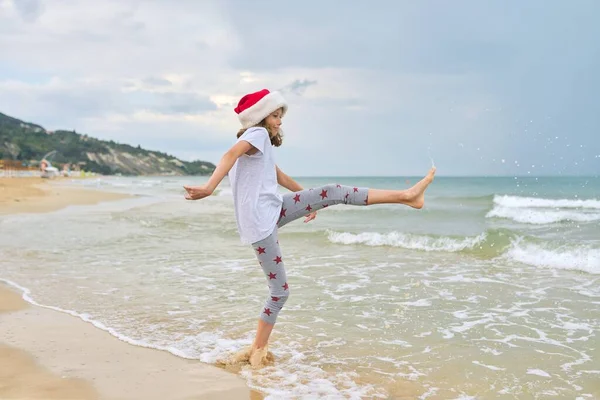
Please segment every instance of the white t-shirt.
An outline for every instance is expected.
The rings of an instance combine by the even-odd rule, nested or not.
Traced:
[[[242,243],[249,244],[259,241],[269,236],[275,228],[280,215],[281,206],[283,201],[281,196],[278,192],[278,187],[273,150],[267,130],[261,127],[253,127],[246,130],[237,141],[247,141],[259,151],[252,155],[245,154],[238,158],[228,174],[233,194],[235,211],[238,229]]]

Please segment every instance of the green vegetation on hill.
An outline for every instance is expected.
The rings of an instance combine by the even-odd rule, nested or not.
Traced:
[[[51,162],[57,166],[67,163],[74,165],[79,165],[82,170],[108,175],[114,174],[133,175],[203,175],[210,174],[215,168],[214,164],[203,161],[186,162],[163,152],[145,150],[139,146],[135,147],[130,145],[96,139],[73,131],[59,130],[51,132],[36,124],[28,123],[0,113],[0,159],[21,160],[24,164],[37,163],[46,153],[57,150]]]

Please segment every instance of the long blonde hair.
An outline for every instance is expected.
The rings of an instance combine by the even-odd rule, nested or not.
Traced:
[[[253,126],[256,127],[262,127],[266,129],[268,131],[271,143],[273,146],[277,147],[281,146],[283,139],[283,138],[280,132],[273,136],[272,133],[266,125],[266,118],[259,123]],[[241,138],[240,137],[246,130],[251,128],[241,128],[237,133],[237,138]]]

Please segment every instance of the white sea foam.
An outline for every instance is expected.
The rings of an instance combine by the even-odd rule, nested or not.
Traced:
[[[587,200],[573,199],[552,199],[525,197],[502,195],[496,195],[493,200],[494,206],[487,214],[485,218],[499,218],[510,219],[517,222],[529,224],[535,224],[539,225],[556,223],[565,221],[582,222],[592,222],[600,220],[600,200],[592,199]]]
[[[422,235],[409,234],[398,232],[392,232],[385,234],[374,232],[365,232],[357,234],[346,232],[339,232],[329,231],[327,239],[333,243],[342,244],[362,244],[370,246],[385,246],[400,247],[413,250],[456,252],[472,248],[483,242],[486,237],[485,233],[472,237],[459,238],[445,237],[437,237]]]
[[[501,206],[496,206],[486,214],[486,218],[501,218],[510,219],[514,221],[522,223],[539,225],[556,223],[565,221],[582,222],[587,222],[600,221],[600,213],[592,213],[583,211],[567,210],[557,210],[534,208],[517,208]]]
[[[411,302],[401,302],[400,304],[404,305],[404,306],[423,307],[428,307],[432,304],[430,300],[426,299],[419,299],[419,300]]]
[[[471,362],[474,364],[487,368],[491,370],[498,371],[503,371],[506,369],[504,368],[498,367],[491,365],[485,364],[481,362],[475,360]]]
[[[504,207],[515,208],[572,208],[595,209],[600,210],[600,200],[592,199],[587,200],[575,199],[549,199],[541,198],[525,197],[502,195],[496,195],[493,200],[496,205]]]
[[[381,341],[381,343],[391,345],[395,345],[408,348],[413,346],[411,344],[405,341],[398,339],[394,339],[396,340]]]
[[[543,377],[547,377],[550,378],[551,376],[551,375],[544,371],[539,369],[528,369],[527,372],[527,374],[535,375]]]
[[[504,256],[522,263],[534,266],[570,270],[577,270],[587,272],[593,274],[600,274],[600,249],[583,246],[576,247],[570,246],[547,248],[540,244],[526,243],[520,240],[514,242]]]

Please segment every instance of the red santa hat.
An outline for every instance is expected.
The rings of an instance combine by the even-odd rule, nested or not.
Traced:
[[[280,108],[282,108],[282,117],[287,112],[288,106],[282,95],[278,92],[271,92],[266,89],[256,92],[248,94],[241,98],[237,107],[233,110],[238,114],[238,118],[241,123],[243,128],[248,128],[259,123],[270,114]]]

